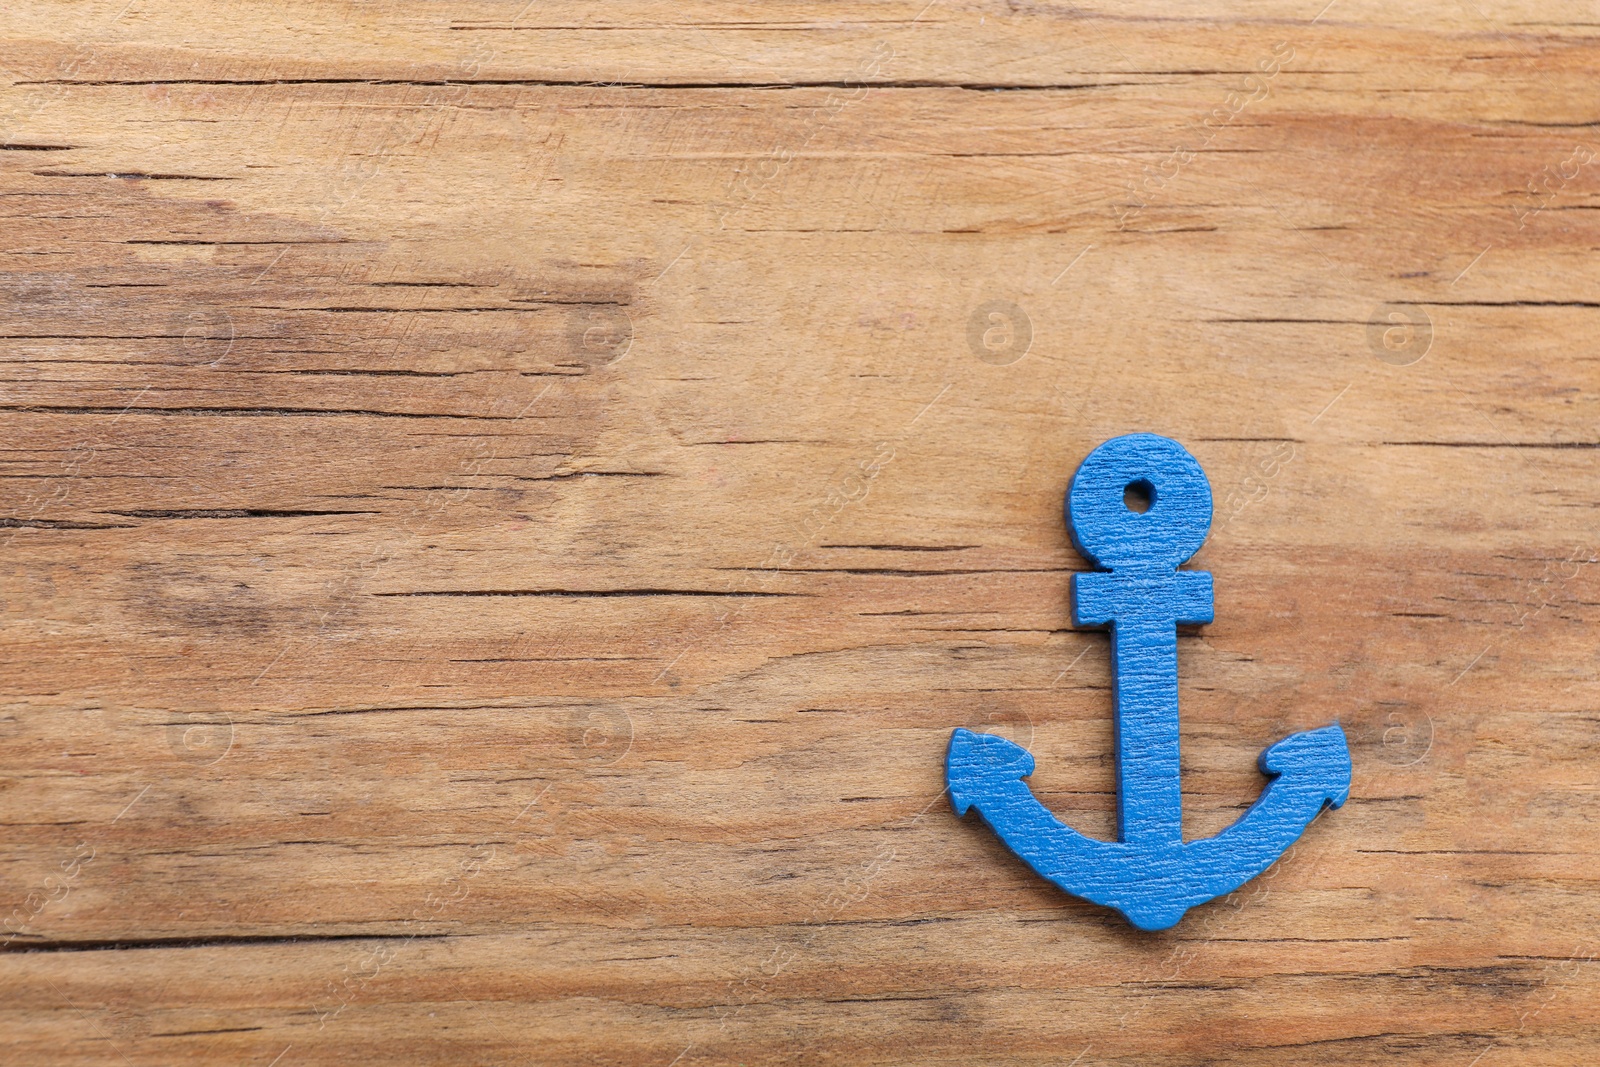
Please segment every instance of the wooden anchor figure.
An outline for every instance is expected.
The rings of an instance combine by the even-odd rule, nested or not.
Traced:
[[[1175,925],[1189,908],[1232,891],[1273,864],[1327,804],[1338,808],[1348,797],[1351,767],[1344,731],[1336,724],[1290,735],[1265,749],[1257,764],[1271,780],[1253,806],[1231,826],[1212,838],[1184,842],[1181,815],[1176,626],[1213,621],[1213,586],[1211,573],[1176,569],[1199,549],[1209,530],[1212,512],[1211,490],[1200,464],[1178,442],[1153,434],[1133,434],[1105,441],[1084,460],[1067,490],[1066,516],[1075,546],[1098,570],[1072,576],[1072,620],[1075,627],[1111,627],[1115,683],[1119,834],[1116,843],[1087,838],[1056,819],[1021,781],[1035,770],[1031,753],[1002,737],[957,728],[950,739],[946,779],[957,816],[975,806],[995,833],[1035,871],[1071,894],[1118,910],[1136,927],[1154,931]],[[1124,502],[1130,490],[1149,498],[1148,510],[1137,513]]]

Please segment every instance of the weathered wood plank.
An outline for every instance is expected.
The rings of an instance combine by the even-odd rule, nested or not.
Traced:
[[[0,679],[0,1030],[18,1062],[537,1063],[1368,1063],[1391,1057],[1455,1067],[1591,1062],[1596,1052],[1597,673],[1600,362],[1587,339],[1600,306],[1600,153],[1591,78],[1600,50],[1588,4],[1401,9],[1363,2],[1097,6],[889,3],[81,5],[33,0],[7,13],[0,111],[0,531],[7,672]],[[1106,638],[1070,630],[1061,492],[1079,459],[1104,438],[1141,429],[1182,439],[1211,477],[1218,515],[1196,563],[1216,575],[1217,622],[1179,639],[1187,832],[1225,827],[1257,796],[1256,753],[1283,733],[1340,718],[1356,759],[1353,796],[1259,881],[1154,936],[1054,891],[941,798],[943,745],[955,725],[1003,731],[1035,752],[1037,795],[1084,833],[1111,834],[1114,776]]]

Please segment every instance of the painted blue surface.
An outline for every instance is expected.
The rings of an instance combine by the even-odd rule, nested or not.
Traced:
[[[1177,923],[1189,908],[1232,891],[1269,867],[1327,805],[1339,808],[1348,796],[1351,768],[1345,735],[1338,724],[1290,735],[1265,749],[1257,763],[1271,780],[1254,805],[1230,827],[1214,837],[1188,842],[1182,838],[1179,753],[1176,626],[1213,621],[1212,575],[1176,569],[1199,549],[1209,530],[1213,497],[1199,463],[1177,442],[1153,434],[1133,434],[1105,441],[1084,460],[1067,491],[1066,514],[1074,545],[1099,570],[1074,574],[1072,614],[1076,627],[1111,627],[1116,703],[1119,835],[1116,843],[1087,838],[1054,818],[1022,780],[1035,770],[1032,754],[1002,737],[955,729],[948,750],[947,781],[957,815],[975,807],[998,836],[1036,871],[1069,893],[1118,910],[1142,930],[1164,929]],[[1152,503],[1146,512],[1138,513],[1125,504],[1125,490],[1141,481]]]

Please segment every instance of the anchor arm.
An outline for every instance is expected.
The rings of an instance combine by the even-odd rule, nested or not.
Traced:
[[[1125,846],[1088,838],[1060,821],[1036,799],[1022,779],[1032,774],[1035,760],[1025,749],[997,735],[979,734],[959,727],[952,733],[947,754],[947,785],[958,817],[975,807],[992,830],[1035,871],[1068,892],[1107,906],[1118,906],[1118,877],[1107,877],[1108,872],[1121,871],[1134,856]]]
[[[1249,810],[1222,833],[1184,845],[1184,881],[1189,884],[1185,894],[1199,902],[1234,890],[1265,870],[1282,855],[1326,807],[1339,808],[1348,798],[1352,766],[1343,728],[1337,724],[1293,734],[1268,747],[1258,760],[1261,771],[1273,778]]]

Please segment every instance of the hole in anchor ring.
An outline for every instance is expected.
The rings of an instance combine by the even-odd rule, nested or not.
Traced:
[[[1155,501],[1155,488],[1149,480],[1140,478],[1128,483],[1124,488],[1123,497],[1124,506],[1136,514],[1145,514],[1150,510]]]

